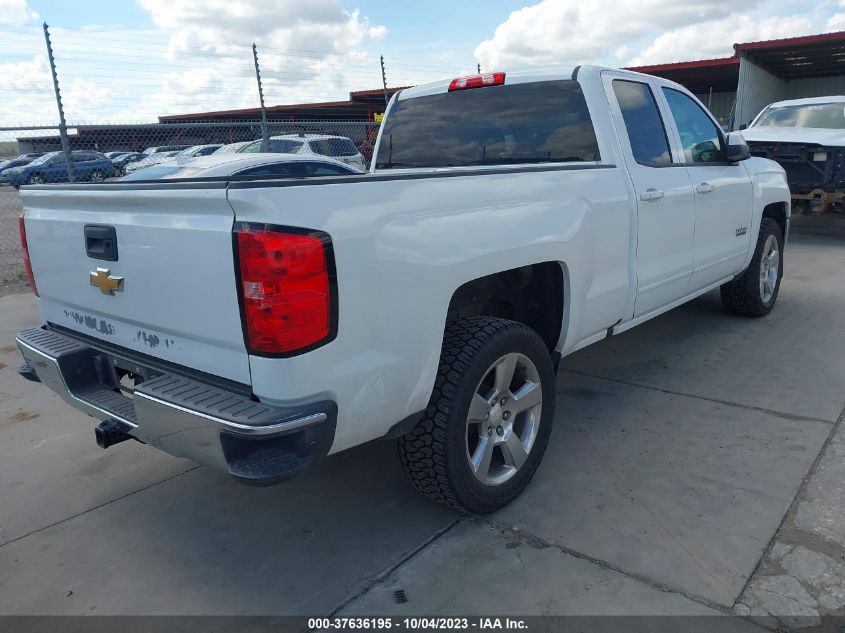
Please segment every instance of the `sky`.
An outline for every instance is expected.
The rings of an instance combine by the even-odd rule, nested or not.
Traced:
[[[346,99],[350,90],[379,88],[381,84],[380,56],[384,55],[387,80],[390,86],[411,85],[475,72],[478,63],[484,71],[572,67],[583,62],[619,67],[730,56],[733,43],[845,30],[845,0],[494,0],[421,0],[413,3],[388,0],[163,0],[0,0],[0,126],[55,124],[57,116],[41,24],[46,21],[50,28],[68,123],[153,122],[158,115],[255,107],[258,102],[251,45],[257,46],[267,104]]]

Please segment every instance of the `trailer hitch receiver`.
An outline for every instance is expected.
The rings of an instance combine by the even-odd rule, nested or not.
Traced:
[[[119,443],[133,438],[129,433],[131,427],[123,422],[113,419],[107,419],[95,428],[95,436],[97,445],[104,449]]]

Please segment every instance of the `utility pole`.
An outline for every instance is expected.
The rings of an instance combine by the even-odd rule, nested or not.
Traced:
[[[59,130],[62,148],[65,157],[69,182],[73,183],[76,179],[72,156],[68,138],[65,117],[60,92],[56,69],[51,41],[47,23],[45,21],[43,28],[47,50],[49,64],[51,71],[55,97],[57,103],[59,118]]]
[[[380,59],[381,71],[383,83],[384,97],[385,105],[387,105],[389,100],[387,93],[387,86],[384,59],[383,55],[380,55]]]
[[[262,152],[269,152],[269,137],[265,105],[259,64],[256,45],[254,42],[252,47],[254,62],[261,112]]]

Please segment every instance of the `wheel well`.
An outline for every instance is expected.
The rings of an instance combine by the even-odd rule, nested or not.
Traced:
[[[543,262],[496,273],[467,282],[456,290],[450,302],[447,317],[448,321],[469,316],[490,316],[508,319],[524,323],[538,332],[551,352],[555,350],[561,333],[564,299],[564,281],[561,266],[556,262]]]
[[[787,216],[786,203],[782,202],[772,203],[764,207],[762,218],[770,218],[776,221],[780,227],[782,236],[785,238],[787,233]]]

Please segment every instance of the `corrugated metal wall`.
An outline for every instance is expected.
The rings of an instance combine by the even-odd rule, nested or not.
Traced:
[[[746,57],[742,57],[740,61],[736,113],[733,127],[737,128],[742,124],[748,124],[766,106],[773,102],[788,98],[789,87],[788,83],[759,66]]]
[[[730,120],[737,94],[734,90],[730,92],[715,92],[711,94],[707,93],[701,93],[695,95],[712,113],[723,125],[727,125]]]
[[[811,97],[837,95],[845,95],[845,75],[832,76],[798,79],[791,80],[788,85],[788,94],[787,98],[792,99]]]

